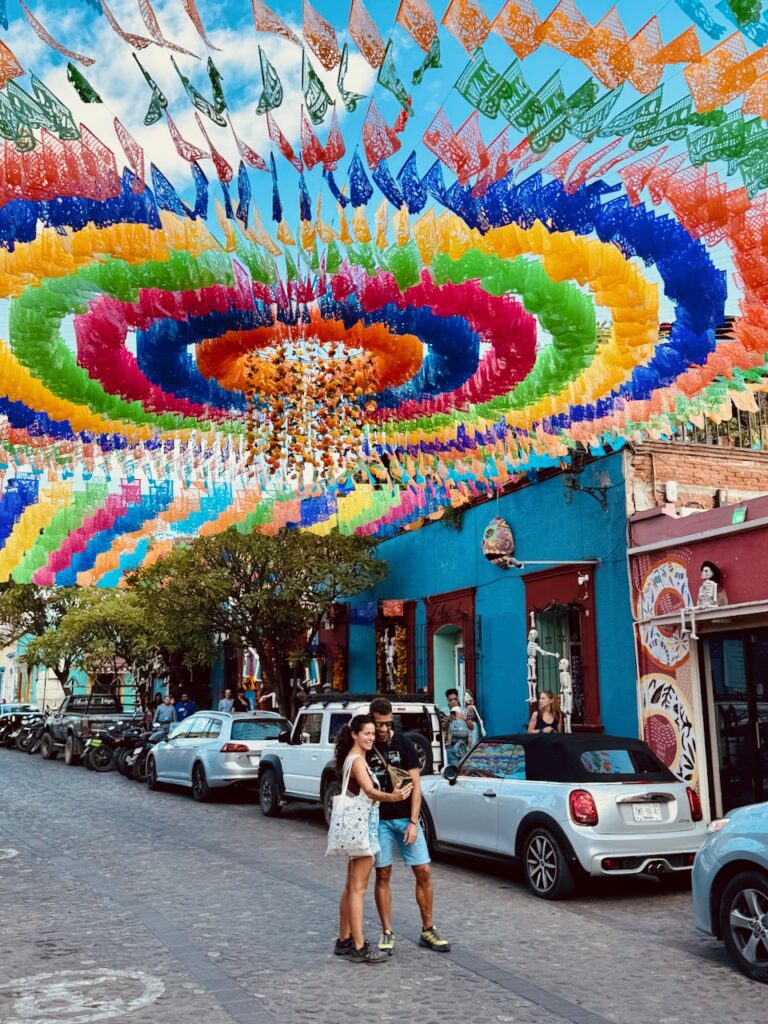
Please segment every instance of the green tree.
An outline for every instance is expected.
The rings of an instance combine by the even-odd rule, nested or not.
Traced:
[[[27,636],[37,639],[53,634],[67,613],[89,599],[87,592],[80,587],[43,587],[32,584],[19,584],[11,582],[0,592],[0,643],[4,646],[15,643]],[[46,663],[56,676],[66,695],[71,692],[70,674],[74,666],[72,658],[67,654],[63,654]]]
[[[253,648],[258,654],[266,681],[273,686],[281,712],[289,716],[294,710],[291,682],[292,668],[308,657],[308,646],[318,630],[323,614],[335,601],[361,593],[385,578],[388,565],[374,554],[375,542],[367,538],[343,536],[336,532],[323,536],[307,532],[284,531],[272,537],[259,533],[244,535],[232,529],[217,536],[201,538],[134,575],[128,584],[143,593],[148,607],[172,624],[169,628],[171,648],[186,649],[198,660],[216,638],[229,638],[241,646]]]

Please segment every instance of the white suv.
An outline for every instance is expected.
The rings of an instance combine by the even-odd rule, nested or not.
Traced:
[[[259,768],[259,794],[261,810],[267,817],[279,814],[283,805],[291,800],[322,803],[326,818],[329,822],[333,797],[340,791],[334,763],[335,740],[340,728],[356,715],[368,713],[372,695],[332,694],[311,700],[298,712],[292,731],[280,734],[279,742],[264,745]],[[441,771],[445,763],[445,753],[439,716],[435,705],[417,695],[391,699],[395,731],[405,733],[418,749],[422,775]]]

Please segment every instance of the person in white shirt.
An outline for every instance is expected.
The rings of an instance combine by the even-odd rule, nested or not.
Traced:
[[[234,703],[232,691],[229,689],[224,690],[224,697],[219,701],[218,708],[219,711],[232,711]]]

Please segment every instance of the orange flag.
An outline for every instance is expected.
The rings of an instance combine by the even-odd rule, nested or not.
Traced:
[[[294,32],[260,0],[252,0],[252,6],[255,26],[257,31],[277,34],[301,47],[301,42]]]
[[[305,39],[325,70],[331,70],[341,62],[341,54],[335,32],[332,26],[309,4],[308,0],[304,0],[303,7],[303,34]]]
[[[437,32],[437,25],[431,8],[427,0],[401,0],[395,20],[409,33],[414,41],[427,53]]]
[[[363,5],[362,0],[352,0],[348,22],[348,30],[351,37],[366,60],[374,68],[379,68],[383,62],[385,54],[385,46],[376,26]]]
[[[442,22],[470,55],[485,42],[490,32],[491,24],[477,0],[452,0],[442,18]]]
[[[5,86],[9,80],[23,75],[24,71],[18,62],[15,56],[9,48],[0,39],[0,87]]]
[[[538,33],[541,25],[541,20],[533,5],[532,0],[508,0],[495,18],[491,30],[505,40],[519,58],[523,59],[538,48],[540,42]]]

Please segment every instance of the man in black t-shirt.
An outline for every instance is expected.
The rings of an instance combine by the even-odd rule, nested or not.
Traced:
[[[421,913],[422,925],[420,945],[442,952],[450,951],[450,944],[437,933],[432,920],[433,892],[429,852],[419,821],[421,798],[419,756],[415,746],[405,735],[393,732],[393,707],[387,698],[378,697],[371,701],[370,710],[376,729],[375,745],[368,755],[368,764],[382,789],[388,793],[394,790],[388,770],[389,764],[408,772],[414,785],[411,795],[407,800],[393,803],[380,802],[379,844],[381,848],[375,859],[376,876],[375,897],[382,928],[379,949],[393,954],[395,941],[391,925],[391,894],[390,883],[395,846],[397,846],[403,862],[412,868],[416,881],[416,899]]]

